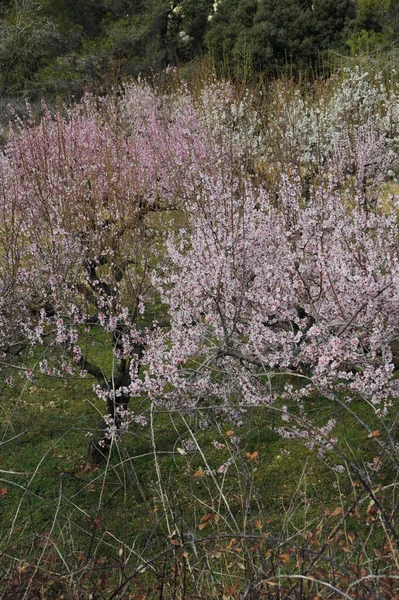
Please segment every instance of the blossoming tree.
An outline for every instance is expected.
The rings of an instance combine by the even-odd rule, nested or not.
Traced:
[[[206,403],[239,422],[248,406],[278,407],[285,423],[281,435],[299,437],[322,453],[334,445],[333,420],[317,426],[306,413],[306,400],[317,394],[344,405],[360,397],[382,415],[389,410],[397,390],[394,349],[398,333],[398,267],[396,198],[383,202],[378,191],[396,164],[396,98],[379,97],[380,120],[369,119],[366,106],[362,123],[350,122],[346,87],[326,105],[311,111],[298,96],[286,110],[286,117],[264,129],[250,94],[238,101],[227,84],[210,85],[197,98],[185,88],[166,96],[140,83],[128,86],[119,97],[100,100],[88,97],[75,108],[52,115],[46,108],[40,123],[18,123],[12,128],[7,148],[1,159],[1,347],[5,355],[26,345],[42,349],[40,368],[43,373],[91,374],[96,380],[96,393],[107,402],[106,424],[95,448],[105,448],[128,420],[135,419],[133,398],[143,397],[167,407],[193,409]],[[101,330],[114,352],[107,370],[93,361],[90,350],[91,335]],[[164,305],[162,317],[153,311],[156,301]],[[358,76],[358,89],[365,82]]]

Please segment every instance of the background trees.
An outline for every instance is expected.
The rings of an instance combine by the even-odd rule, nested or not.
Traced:
[[[238,2],[235,10],[231,10],[229,3],[220,1],[213,16],[208,36],[210,47],[216,54],[217,58],[221,61],[223,53],[226,61],[234,64],[242,53],[247,52],[247,59],[256,72],[271,71],[288,64],[292,67],[305,67],[316,63],[324,51],[344,48],[347,34],[346,29],[355,16],[355,4],[351,1],[331,2],[324,0],[309,2],[294,0],[287,2],[273,2],[266,0],[260,3],[248,2]]]
[[[62,37],[56,22],[47,16],[40,5],[30,0],[21,0],[10,3],[8,10],[4,7],[0,16],[0,29],[1,33],[0,40],[0,95],[16,94],[30,88],[33,73],[40,69],[51,57],[62,49]]]
[[[313,1],[295,0],[273,2],[266,0],[258,3],[253,0],[221,1],[217,2],[184,0],[171,2],[164,0],[123,0],[113,3],[108,0],[73,2],[57,0],[10,0],[2,5],[0,16],[2,33],[0,54],[3,65],[0,92],[3,96],[24,94],[32,98],[41,93],[68,96],[81,94],[84,88],[105,89],[120,82],[124,77],[153,74],[166,67],[194,63],[207,52],[217,66],[238,73],[243,64],[253,78],[264,72],[273,73],[287,67],[294,70],[312,68],[317,64],[328,64],[327,56],[330,51],[345,55],[351,47],[353,53],[379,47],[388,47],[397,40],[398,19],[396,3],[386,0],[317,0]]]

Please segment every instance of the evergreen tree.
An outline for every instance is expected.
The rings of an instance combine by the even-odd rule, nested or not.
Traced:
[[[104,90],[127,77],[152,74],[170,65],[178,65],[194,61],[207,49],[216,65],[224,65],[224,72],[241,76],[243,67],[255,73],[276,72],[283,68],[306,69],[316,64],[321,55],[333,50],[345,53],[350,48],[353,53],[380,48],[391,48],[399,39],[399,2],[395,0],[78,0],[2,0],[0,7],[0,95],[49,96],[79,95],[83,89]]]
[[[3,9],[0,19],[0,96],[20,92],[27,88],[32,79],[32,74],[53,54],[57,52],[61,38],[61,34],[55,21],[48,17],[42,10],[42,6],[33,0],[15,0],[8,5],[8,10]]]
[[[210,48],[217,60],[227,59],[234,64],[245,41],[249,51],[253,67],[259,72],[291,64],[295,66],[309,66],[317,60],[319,53],[332,48],[344,48],[349,24],[356,14],[356,9],[353,0],[302,0],[248,0],[231,2],[227,0],[222,0],[218,5],[207,37]]]
[[[229,1],[223,0],[216,5],[216,10],[211,14],[210,25],[206,38],[209,49],[216,63],[226,63],[233,68],[244,58],[245,53],[248,53],[248,41],[250,37],[257,9],[257,0],[233,0]]]

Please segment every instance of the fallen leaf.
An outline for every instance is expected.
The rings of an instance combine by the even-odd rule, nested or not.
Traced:
[[[229,597],[235,594],[235,593],[237,589],[237,585],[234,585],[226,589],[225,594],[225,595]]]
[[[343,510],[342,507],[336,507],[332,514],[330,515],[334,517],[339,515],[342,514]]]
[[[376,438],[380,436],[380,431],[378,430],[374,430],[374,431],[370,433],[367,437],[368,438]]]
[[[290,559],[290,555],[288,554],[280,554],[279,557],[280,561],[284,563],[284,564],[288,563]]]
[[[200,520],[201,523],[205,523],[211,520],[212,520],[213,516],[211,513],[206,513],[208,514],[203,515]]]

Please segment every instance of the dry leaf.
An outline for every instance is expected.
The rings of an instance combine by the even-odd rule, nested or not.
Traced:
[[[343,510],[342,507],[336,507],[332,514],[330,515],[334,517],[339,515],[342,514]]]
[[[201,478],[205,476],[205,472],[200,468],[194,473],[193,477],[196,479],[197,479]]]
[[[279,557],[280,561],[284,563],[284,564],[288,563],[290,559],[290,555],[288,554],[280,554]]]
[[[225,594],[225,595],[229,597],[233,595],[237,590],[237,585],[234,585],[226,589]]]
[[[213,516],[211,513],[206,513],[208,514],[203,515],[200,520],[201,523],[205,523],[211,520],[212,520]]]
[[[380,436],[380,431],[378,430],[376,430],[372,432],[366,437],[369,438],[375,438]]]

